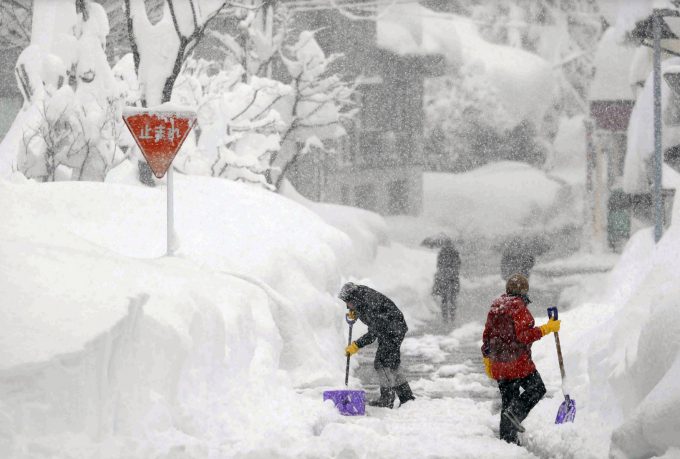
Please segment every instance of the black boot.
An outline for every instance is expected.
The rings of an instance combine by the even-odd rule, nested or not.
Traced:
[[[508,410],[503,411],[501,415],[508,419],[515,429],[519,432],[525,432],[525,428],[521,425],[521,420],[516,417],[510,409],[506,409]]]
[[[369,401],[368,404],[369,406],[380,407],[393,408],[393,404],[395,399],[395,394],[393,389],[385,387],[380,387],[380,397],[377,399]]]
[[[415,400],[415,398],[408,383],[404,383],[394,388],[394,389],[400,401],[400,406],[411,400]]]

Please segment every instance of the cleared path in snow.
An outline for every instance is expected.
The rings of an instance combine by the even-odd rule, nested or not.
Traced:
[[[480,401],[498,399],[498,391],[495,383],[489,380],[484,373],[480,353],[481,335],[486,313],[492,300],[501,293],[498,289],[502,281],[491,275],[472,281],[473,288],[462,288],[456,320],[451,328],[437,321],[428,323],[424,326],[408,333],[402,348],[402,370],[406,377],[412,384],[414,393],[431,398],[454,397],[464,397]],[[373,367],[373,360],[377,346],[373,344],[362,350],[355,358],[358,362],[353,374],[360,379],[364,388],[369,392],[378,393],[377,377]],[[539,285],[533,289],[533,302],[531,308],[538,324],[544,322],[545,308],[556,304],[560,291],[558,284],[535,282]],[[547,288],[540,288],[543,283]]]
[[[500,409],[500,399],[496,383],[488,379],[484,373],[480,352],[482,327],[490,304],[504,289],[504,283],[498,274],[500,257],[492,248],[481,250],[460,248],[463,261],[461,291],[456,319],[453,327],[446,327],[436,319],[412,327],[402,347],[402,369],[418,400],[398,409],[390,410],[368,407],[369,418],[379,418],[384,422],[383,427],[391,434],[398,432],[417,439],[421,446],[413,451],[422,457],[537,457],[526,449],[506,444],[498,439],[498,416]],[[537,273],[532,275],[530,295],[534,303],[529,307],[540,325],[546,318],[546,308],[557,304],[560,292],[566,286],[564,279],[547,277]],[[353,375],[359,379],[369,399],[378,395],[378,387],[373,362],[376,348],[375,344],[362,350],[353,360]],[[374,265],[375,277],[383,282],[390,277],[388,271],[393,271],[398,278],[398,263],[393,267]],[[402,292],[393,282],[394,291],[387,287],[384,291],[399,303]],[[389,248],[394,254],[381,257],[383,262],[404,257],[404,252]],[[429,295],[429,287],[415,286],[421,295]],[[458,446],[443,454],[441,443]],[[407,457],[406,451],[400,451],[405,454],[386,454],[385,457]],[[371,273],[365,273],[367,278],[372,278]],[[449,436],[444,442],[442,435]]]

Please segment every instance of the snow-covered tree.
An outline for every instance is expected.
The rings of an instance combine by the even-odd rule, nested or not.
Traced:
[[[197,107],[198,125],[195,131],[197,139],[195,149],[189,149],[175,166],[186,173],[206,175],[256,183],[266,186],[265,173],[270,168],[271,155],[280,149],[280,133],[285,127],[278,113],[271,107],[292,90],[289,86],[271,79],[252,76],[244,83],[245,69],[239,65],[228,65],[189,58],[176,82],[172,100],[182,104]]]
[[[148,18],[144,0],[123,0],[127,19],[128,31],[140,93],[140,102],[142,106],[155,106],[171,100],[175,83],[186,61],[204,37],[211,22],[222,13],[228,11],[233,14],[237,11],[255,9],[243,6],[235,9],[231,8],[232,4],[226,0],[165,0],[163,4],[163,12],[160,20],[153,25]],[[144,183],[152,185],[154,180],[146,163],[140,161],[140,180]]]
[[[302,31],[295,43],[289,46],[280,55],[291,78],[292,94],[285,98],[276,106],[286,123],[286,129],[282,136],[283,147],[280,155],[272,157],[272,166],[278,166],[281,171],[276,177],[272,175],[267,180],[278,188],[285,175],[286,170],[302,155],[314,151],[326,151],[326,147],[313,149],[308,147],[311,141],[318,147],[325,145],[322,141],[326,139],[335,139],[346,134],[343,123],[349,122],[356,112],[356,105],[352,99],[355,87],[332,71],[332,65],[341,55],[326,55],[317,42],[313,31]],[[304,144],[302,149],[297,149],[297,144]]]
[[[134,58],[135,68],[140,84],[142,104],[146,106],[154,106],[171,100],[173,87],[184,63],[203,37],[208,26],[213,19],[231,4],[225,0],[165,0],[163,14],[159,22],[152,24],[148,18],[144,0],[123,0],[128,22],[128,31]]]
[[[434,169],[448,171],[463,170],[486,163],[494,154],[488,150],[497,148],[501,136],[509,128],[507,115],[502,105],[498,104],[495,95],[495,86],[486,81],[482,72],[477,71],[473,66],[463,66],[454,74],[426,80],[424,105],[427,137],[425,148],[429,166]]]
[[[514,2],[491,2],[480,0],[460,0],[457,12],[470,18],[483,38],[492,43],[518,48],[539,56],[550,64],[558,92],[552,105],[541,120],[518,120],[512,127],[505,122],[508,118],[496,104],[498,99],[491,89],[494,86],[467,65],[454,74],[429,82],[426,89],[426,152],[432,168],[454,170],[463,169],[501,159],[518,159],[541,165],[550,152],[550,145],[556,134],[560,116],[583,113],[587,110],[586,95],[593,72],[593,53],[602,28],[596,0],[518,0]]]
[[[603,18],[599,15],[598,0],[518,0],[514,2],[487,2],[480,0],[470,0],[471,16],[480,23],[480,31],[487,40],[520,48],[536,53],[546,59],[554,65],[563,96],[562,109],[570,115],[583,112],[589,84],[593,75],[594,50],[603,31]]]
[[[291,38],[290,16],[284,6],[275,13],[271,8],[264,19],[260,16],[264,11],[252,9],[236,10],[232,18],[235,23],[228,30],[210,31],[220,49],[221,62],[188,61],[175,86],[172,99],[199,107],[197,150],[188,155],[182,167],[184,171],[264,183],[269,187],[277,189],[288,167],[306,152],[320,150],[307,148],[298,149],[297,145],[312,142],[318,146],[326,145],[320,140],[335,138],[345,133],[341,124],[353,114],[351,96],[353,88],[329,68],[340,56],[326,56],[316,41],[313,32],[305,31]],[[281,71],[277,75],[283,82],[273,80],[271,67],[276,59]]]
[[[32,0],[5,0],[0,3],[0,49],[15,48],[25,48],[30,42],[32,7]]]
[[[24,97],[23,111],[30,113],[25,119],[29,120],[24,127],[17,158],[18,169],[28,177],[46,181],[61,179],[88,180],[103,180],[110,169],[124,158],[117,144],[123,130],[120,116],[125,92],[117,82],[107,62],[104,50],[108,26],[107,16],[101,5],[83,0],[75,2],[64,1],[46,6],[44,11],[36,7],[32,44],[23,51],[16,66],[17,81]],[[56,19],[45,17],[59,12],[63,13],[62,20],[67,23],[71,20],[71,27],[62,27],[63,32],[47,30],[41,37],[36,34],[36,24]]]

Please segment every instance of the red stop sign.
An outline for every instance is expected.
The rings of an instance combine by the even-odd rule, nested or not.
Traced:
[[[155,176],[159,178],[164,176],[173,160],[194,124],[196,120],[196,113],[191,111],[157,110],[150,109],[145,111],[135,110],[124,111],[123,119]]]

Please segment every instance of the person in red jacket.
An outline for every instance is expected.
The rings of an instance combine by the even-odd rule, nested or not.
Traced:
[[[500,438],[510,443],[518,443],[517,433],[525,431],[521,424],[530,411],[546,393],[545,386],[531,358],[531,344],[550,333],[559,331],[561,321],[551,320],[539,327],[535,327],[534,319],[527,306],[530,302],[528,295],[529,286],[527,278],[523,274],[515,273],[508,278],[506,285],[506,292],[493,302],[488,314],[483,334],[482,354],[487,375],[491,378],[497,380],[502,402],[500,425]],[[520,387],[523,391],[520,396]]]

